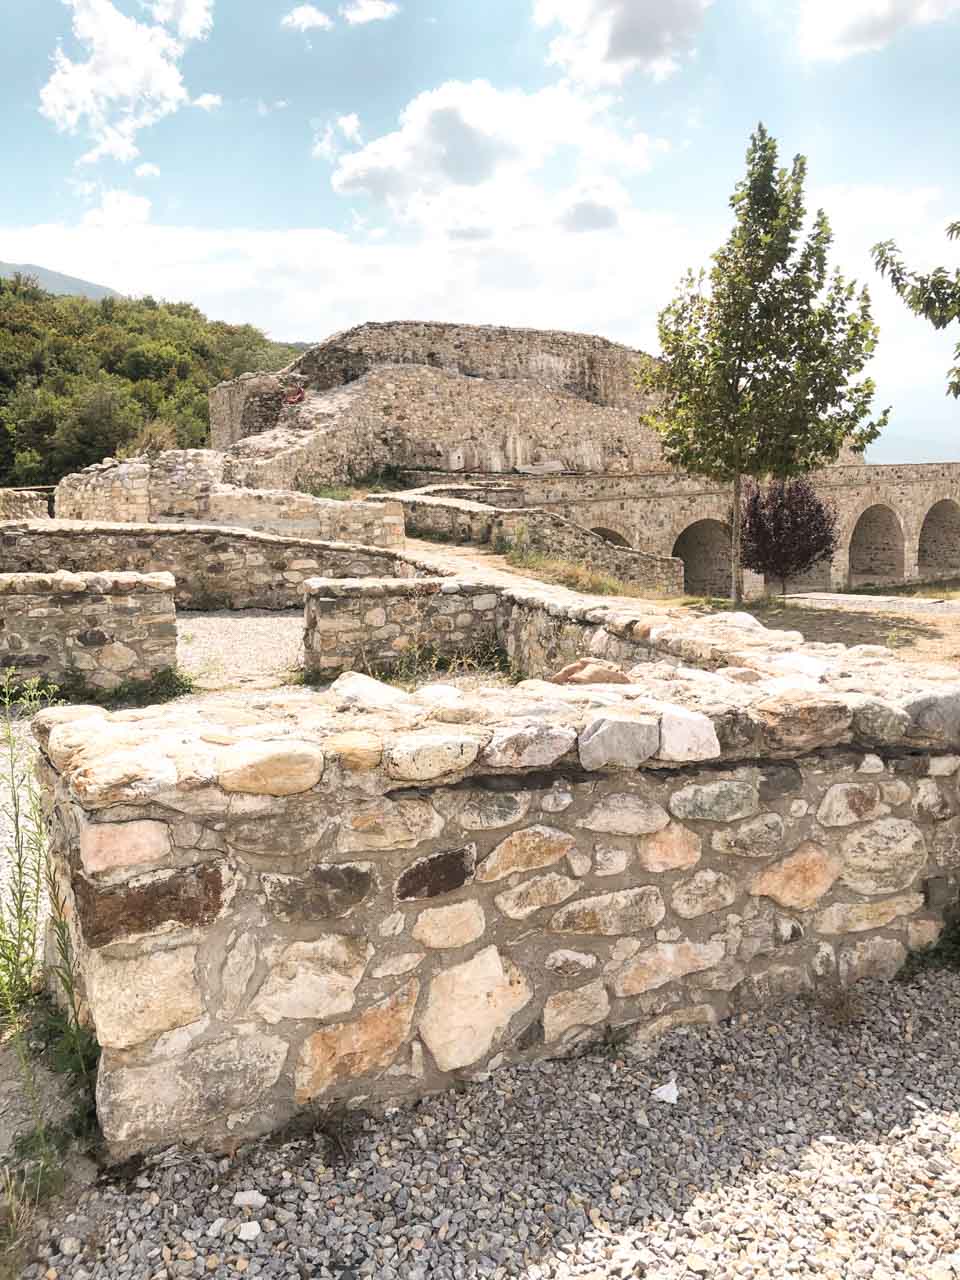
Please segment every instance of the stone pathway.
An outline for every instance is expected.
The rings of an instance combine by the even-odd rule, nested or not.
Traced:
[[[126,1181],[103,1181],[44,1222],[21,1280],[171,1280],[175,1277],[308,1277],[312,1280],[471,1280],[482,1276],[504,1280],[784,1280],[850,1280],[957,1280],[960,1264],[960,973],[943,970],[905,982],[860,984],[850,1003],[789,1003],[661,1041],[653,1056],[641,1062],[601,1049],[577,1059],[513,1068],[379,1119],[354,1115],[297,1141],[258,1144],[232,1159],[170,1151],[132,1171]],[[674,1081],[677,1102],[661,1101],[654,1092]]]

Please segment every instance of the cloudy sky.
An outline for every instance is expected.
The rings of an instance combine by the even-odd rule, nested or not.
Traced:
[[[919,265],[957,264],[960,251],[945,240],[944,226],[960,216],[960,140],[956,125],[960,0],[326,0],[305,4],[267,0],[0,0],[4,191],[0,208],[0,260],[37,263],[133,293],[193,301],[212,317],[257,323],[279,338],[313,340],[367,319],[435,319],[588,330],[655,351],[656,318],[686,267],[703,264],[729,228],[728,195],[740,175],[749,131],[760,118],[780,140],[783,156],[808,155],[810,203],[826,208],[836,233],[835,259],[847,273],[870,282],[883,335],[874,368],[881,403],[893,405],[892,425],[869,456],[887,462],[960,457],[960,405],[943,394],[953,341],[907,313],[869,264],[869,245],[892,236]]]

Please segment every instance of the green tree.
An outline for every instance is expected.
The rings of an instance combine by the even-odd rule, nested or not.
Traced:
[[[955,269],[952,274],[945,268],[939,267],[924,275],[906,268],[895,243],[889,240],[874,245],[872,252],[875,264],[881,275],[888,278],[897,293],[914,313],[928,320],[937,329],[945,329],[951,322],[960,320],[960,269]],[[960,342],[954,352],[955,365],[948,371],[948,394],[960,399]],[[952,240],[960,240],[960,220],[947,225],[947,236]]]
[[[804,238],[806,159],[797,155],[789,170],[778,167],[777,143],[761,123],[749,141],[746,173],[730,199],[736,222],[727,242],[713,255],[711,271],[686,274],[676,298],[658,316],[662,359],[648,361],[638,372],[638,384],[658,398],[643,420],[659,432],[667,461],[683,470],[732,486],[731,545],[733,600],[742,599],[741,536],[741,496],[744,477],[791,477],[836,460],[845,443],[861,452],[884,427],[889,411],[868,422],[875,387],[871,378],[858,378],[875,348],[878,330],[872,319],[868,292],[827,269],[827,256],[833,233],[822,209]]]

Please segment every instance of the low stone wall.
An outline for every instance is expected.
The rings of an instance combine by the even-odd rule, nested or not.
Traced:
[[[66,899],[83,998],[101,1045],[97,1105],[107,1143],[117,1156],[182,1140],[226,1147],[285,1123],[297,1107],[412,1099],[509,1062],[565,1053],[615,1027],[626,1052],[644,1049],[673,1027],[701,1025],[809,988],[846,986],[865,976],[892,976],[911,949],[933,942],[958,893],[960,838],[958,685],[910,685],[915,676],[881,670],[875,679],[897,694],[884,715],[850,677],[870,670],[857,656],[836,665],[838,684],[814,694],[775,677],[765,690],[738,678],[655,663],[629,684],[520,686],[467,693],[439,684],[409,694],[357,674],[342,675],[327,692],[213,697],[191,705],[110,716],[91,708],[57,708],[36,717],[55,875]]]
[[[26,490],[0,488],[0,520],[19,519],[43,519],[49,516],[47,494]]]
[[[395,501],[376,504],[315,498],[305,493],[281,489],[250,489],[225,482],[225,455],[213,450],[168,450],[154,457],[120,462],[112,458],[64,478],[56,488],[55,511],[60,519],[145,523],[185,523],[241,527],[284,536],[347,542],[376,547],[402,547],[404,540],[403,512]]]
[[[0,523],[0,564],[14,572],[48,572],[61,568],[76,572],[93,569],[172,573],[175,577],[177,607],[198,609],[241,608],[282,609],[300,607],[302,582],[311,577],[402,577],[436,573],[393,551],[362,546],[279,537],[237,528],[186,525],[50,521]]]
[[[452,578],[420,578],[409,580],[336,580],[316,578],[304,583],[305,605],[304,662],[308,673],[331,676],[350,670],[389,672],[403,663],[425,658],[449,659],[496,645],[499,593],[489,585]]]
[[[125,681],[144,681],[177,664],[177,640],[173,577],[167,573],[21,573],[0,573],[0,668],[14,668],[18,678],[41,677],[56,684],[78,679],[92,688],[110,690]]]

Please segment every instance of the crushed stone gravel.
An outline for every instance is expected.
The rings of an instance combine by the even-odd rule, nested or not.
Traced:
[[[303,609],[278,611],[255,610],[200,612],[181,612],[178,616],[178,664],[181,670],[194,679],[199,689],[224,689],[253,684],[278,684],[288,682],[295,671],[302,666]]]
[[[379,1118],[352,1113],[335,1142],[318,1133],[283,1144],[262,1142],[230,1159],[172,1150],[151,1158],[123,1182],[101,1182],[44,1224],[22,1280],[103,1280],[246,1276],[395,1280],[555,1280],[663,1280],[898,1279],[956,1280],[960,1264],[960,972],[930,969],[906,982],[862,982],[853,998],[859,1016],[840,1026],[835,1007],[799,1001],[741,1016],[716,1028],[672,1035],[641,1061],[616,1048],[593,1049],[574,1059],[514,1067]],[[674,1079],[677,1103],[658,1102],[652,1094]]]

